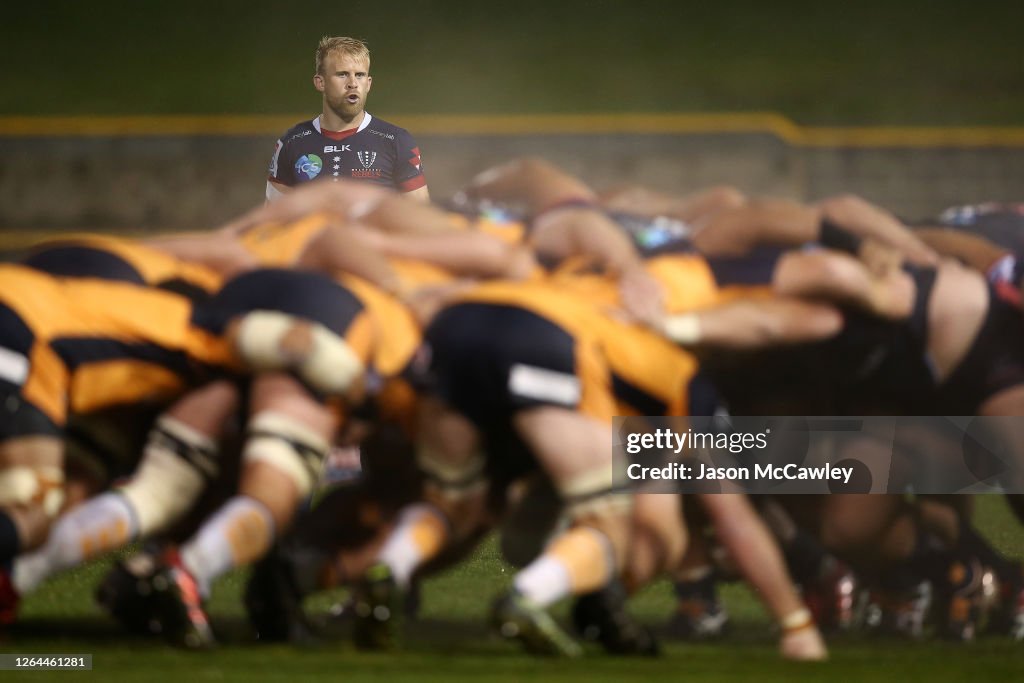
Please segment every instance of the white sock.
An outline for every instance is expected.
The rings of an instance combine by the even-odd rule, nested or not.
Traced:
[[[568,571],[564,564],[557,558],[549,555],[542,555],[518,573],[514,581],[514,587],[525,597],[540,607],[546,607],[569,595],[572,590],[571,579]]]
[[[388,565],[397,584],[406,589],[414,572],[425,560],[431,559],[447,540],[447,522],[442,513],[433,506],[425,503],[420,503],[405,507],[401,513],[394,529],[381,549],[378,560]],[[424,538],[423,533],[435,532],[431,538]],[[443,536],[436,534],[439,528],[446,530]]]
[[[12,580],[20,595],[24,595],[32,591],[53,574],[76,566],[118,548],[137,537],[137,521],[134,509],[123,496],[113,492],[103,494],[75,508],[57,520],[44,545],[33,553],[17,558],[13,567]]]
[[[213,581],[230,570],[248,563],[262,556],[270,546],[274,537],[274,522],[270,511],[263,503],[246,496],[236,496],[219,509],[180,550],[180,557],[183,565],[196,581],[203,596],[208,598]]]

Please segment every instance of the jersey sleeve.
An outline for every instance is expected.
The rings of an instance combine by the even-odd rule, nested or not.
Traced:
[[[289,158],[289,149],[286,143],[282,140],[287,136],[284,136],[276,141],[272,157],[269,164],[268,173],[268,181],[288,186],[294,186],[295,184],[293,165]]]
[[[395,137],[397,150],[396,166],[393,177],[394,187],[403,192],[411,192],[427,185],[423,172],[419,147],[411,135],[403,129],[399,129]]]

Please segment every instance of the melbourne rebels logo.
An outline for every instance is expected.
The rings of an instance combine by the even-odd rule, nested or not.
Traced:
[[[296,162],[294,167],[299,180],[312,180],[321,172],[323,165],[322,159],[318,156],[314,154],[302,155]]]
[[[372,151],[360,151],[356,153],[363,168],[368,169],[372,167],[376,159],[377,153]]]

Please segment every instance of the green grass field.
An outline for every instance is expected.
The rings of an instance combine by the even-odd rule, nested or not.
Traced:
[[[379,115],[635,112],[777,111],[803,124],[873,124],[1020,125],[1024,116],[1024,51],[1020,40],[1024,3],[995,0],[953,2],[865,0],[855,3],[731,0],[701,3],[670,0],[521,0],[499,3],[464,0],[402,0],[386,3],[282,3],[259,0],[117,2],[113,0],[53,0],[7,4],[0,32],[9,62],[0,73],[0,114],[311,114],[321,103],[310,82],[315,44],[323,34],[360,36],[373,50],[371,110]]]
[[[88,676],[101,680],[253,680],[437,681],[522,680],[599,681],[722,680],[789,681],[820,680],[951,681],[955,680],[1010,681],[1024,673],[1024,645],[990,635],[969,646],[937,642],[914,643],[882,641],[853,634],[833,642],[829,663],[801,665],[780,661],[774,651],[774,638],[759,605],[741,585],[726,587],[725,597],[735,622],[731,638],[714,644],[667,644],[665,655],[654,660],[618,659],[597,654],[578,661],[533,660],[489,635],[482,624],[490,599],[512,576],[498,557],[493,543],[486,544],[465,564],[425,583],[422,621],[410,625],[406,650],[394,654],[363,654],[343,640],[301,649],[253,643],[238,600],[245,576],[231,575],[217,586],[210,610],[223,646],[211,653],[178,652],[158,642],[124,634],[91,603],[92,588],[106,567],[101,562],[60,578],[25,601],[21,624],[0,647],[1,652],[42,653],[93,653],[94,668],[91,674],[59,672],[4,673],[4,680],[75,680]],[[1023,533],[998,497],[979,498],[978,518],[990,537],[1002,550],[1021,554]],[[655,625],[667,618],[673,604],[668,584],[653,586],[634,600],[634,612]],[[330,595],[311,600],[310,611],[323,614],[332,600]]]

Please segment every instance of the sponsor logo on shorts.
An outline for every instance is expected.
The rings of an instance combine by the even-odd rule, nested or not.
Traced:
[[[312,154],[308,154],[300,157],[295,164],[295,170],[300,180],[304,179],[311,180],[315,178],[321,172],[323,165],[322,159],[318,155]]]

